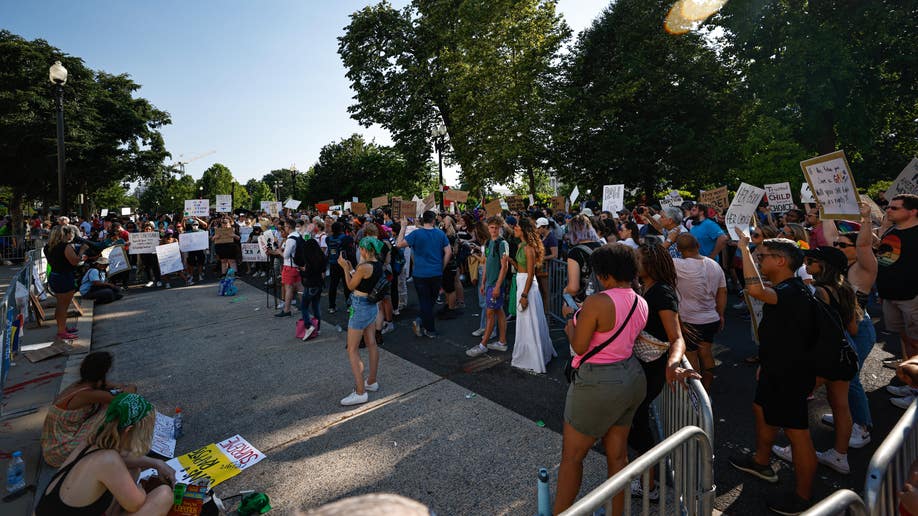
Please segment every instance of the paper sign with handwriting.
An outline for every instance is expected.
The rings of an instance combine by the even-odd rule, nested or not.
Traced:
[[[382,196],[373,197],[371,201],[372,209],[377,209],[387,205],[389,203],[387,194]]]
[[[101,253],[101,255],[109,260],[109,263],[107,269],[107,274],[111,276],[132,269],[127,255],[123,247],[119,245],[104,249]]]
[[[725,216],[725,224],[728,230],[729,236],[734,240],[740,240],[736,232],[736,227],[739,226],[743,231],[747,231],[757,208],[765,193],[764,189],[759,188],[742,182]]]
[[[188,252],[192,251],[205,250],[209,248],[208,236],[209,235],[207,231],[195,231],[180,234],[179,237],[180,250],[183,252]]]
[[[208,479],[211,488],[233,477],[262,460],[264,455],[238,434],[230,438],[215,444],[211,444],[166,462],[176,473],[176,482],[190,484],[202,479]]]
[[[615,213],[624,209],[624,184],[617,184],[615,185],[604,185],[603,190],[603,194],[602,211],[606,212]]]
[[[502,214],[502,207],[500,199],[496,199],[484,205],[487,215],[490,216],[496,216]]]
[[[184,216],[208,217],[209,213],[210,199],[192,199],[184,201]]]
[[[221,213],[228,213],[232,211],[232,195],[216,195],[216,212]]]
[[[801,162],[801,167],[814,196],[821,206],[820,213],[820,219],[847,219],[859,217],[859,197],[853,177],[843,150],[831,153],[807,160]]]
[[[255,242],[256,243],[245,243],[241,244],[242,258],[242,262],[267,262],[267,256],[264,249],[259,243]]]
[[[918,158],[913,158],[905,168],[897,177],[885,194],[885,198],[889,201],[895,196],[901,194],[913,194],[918,195]]]
[[[729,207],[729,193],[726,185],[718,188],[701,192],[699,198],[699,202],[708,206],[716,208],[720,213],[724,213]]]
[[[351,210],[354,214],[361,215],[365,215],[367,212],[367,208],[365,203],[359,202],[351,202]]]
[[[577,199],[579,196],[579,187],[575,186],[573,190],[571,192],[569,197],[571,204],[575,203]]]
[[[183,270],[183,266],[179,243],[175,242],[157,246],[156,251],[157,259],[161,274],[165,275]]]
[[[791,187],[789,182],[784,182],[775,184],[766,184],[765,189],[768,200],[768,205],[772,212],[779,213],[785,213],[794,207]]]
[[[152,232],[129,233],[129,239],[130,245],[129,250],[129,254],[151,254],[155,253],[156,248],[160,243],[160,237],[158,232]]]
[[[451,189],[444,192],[445,200],[453,201],[459,203],[463,203],[467,202],[468,198],[469,192],[460,190]]]
[[[301,205],[301,201],[292,199],[288,199],[284,204],[284,208],[295,210]]]

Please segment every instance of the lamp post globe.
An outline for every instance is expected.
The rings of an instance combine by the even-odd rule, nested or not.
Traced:
[[[56,61],[49,69],[49,80],[55,86],[57,119],[58,173],[58,184],[59,204],[62,216],[67,214],[67,207],[65,203],[64,183],[65,165],[63,102],[63,87],[67,80],[67,71],[60,61]]]

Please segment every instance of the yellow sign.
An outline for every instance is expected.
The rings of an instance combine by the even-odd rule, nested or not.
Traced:
[[[211,488],[237,475],[243,470],[255,464],[264,458],[263,454],[238,434],[217,444],[210,444],[186,454],[167,461],[168,465],[176,471],[176,481],[188,484],[193,483],[201,479],[208,479]]]

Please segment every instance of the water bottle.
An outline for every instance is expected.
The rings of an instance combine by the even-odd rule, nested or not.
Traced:
[[[595,293],[595,288],[594,288],[592,276],[591,276],[586,286],[585,291],[585,295],[588,297]]]
[[[552,516],[552,511],[548,471],[544,468],[540,468],[538,474],[538,516]]]
[[[11,494],[25,488],[25,465],[23,460],[21,451],[15,451],[12,455],[8,468],[7,477],[7,493]]]
[[[175,414],[173,422],[173,439],[179,439],[183,434],[183,425],[182,410],[178,406],[175,410]]]

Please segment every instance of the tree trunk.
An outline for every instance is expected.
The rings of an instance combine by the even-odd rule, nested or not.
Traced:
[[[834,115],[832,111],[827,110],[822,113],[822,124],[820,128],[820,133],[818,141],[816,143],[816,148],[819,155],[827,154],[835,151],[837,144],[837,137],[834,125]]]
[[[536,190],[536,179],[534,171],[531,165],[527,167],[527,174],[529,182],[529,193],[535,200]]]
[[[24,228],[23,212],[22,207],[22,191],[14,187],[11,192],[10,205],[10,211],[12,227],[11,235],[16,235],[23,233],[27,239],[28,235],[28,230]]]

